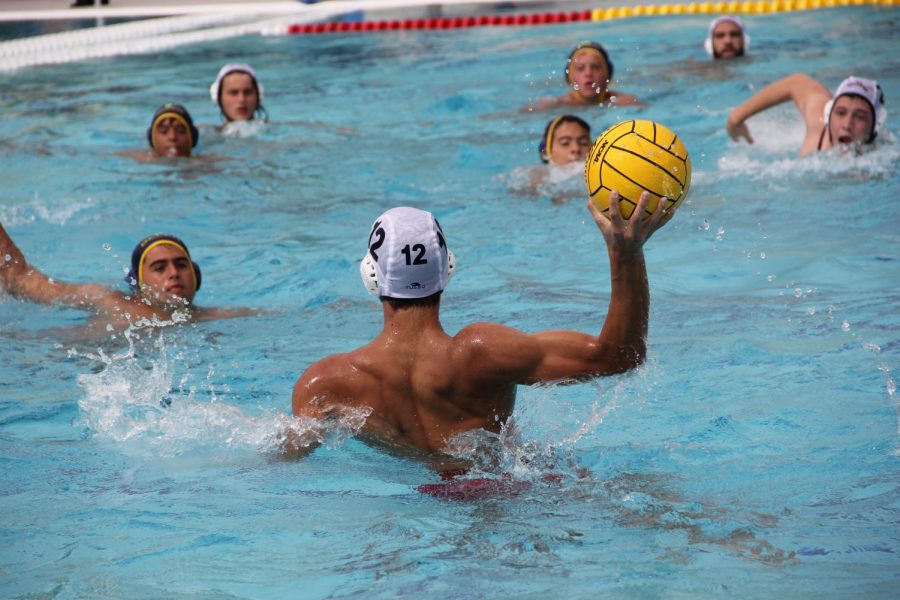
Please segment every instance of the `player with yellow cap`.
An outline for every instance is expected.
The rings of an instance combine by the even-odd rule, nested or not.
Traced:
[[[154,234],[139,242],[132,253],[131,266],[126,279],[131,289],[127,294],[99,284],[75,284],[48,277],[27,262],[23,254],[0,223],[0,282],[10,294],[17,298],[43,304],[58,304],[91,311],[96,314],[91,324],[103,332],[108,324],[120,329],[138,321],[165,322],[189,320],[204,320],[247,316],[257,313],[252,309],[197,308],[194,304],[194,298],[201,285],[200,267],[192,260],[187,247],[179,238],[166,234]]]
[[[529,108],[541,110],[563,106],[572,107],[607,106],[621,106],[640,105],[640,101],[632,95],[609,88],[613,80],[614,66],[605,48],[597,42],[587,41],[578,44],[569,55],[563,72],[569,91],[558,98],[545,98]]]

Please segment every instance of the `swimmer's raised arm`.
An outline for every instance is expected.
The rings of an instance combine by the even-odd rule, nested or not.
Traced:
[[[576,381],[623,372],[640,365],[645,359],[650,297],[648,281],[642,247],[652,234],[670,220],[675,211],[665,211],[663,201],[648,219],[641,218],[649,201],[649,195],[644,191],[631,218],[626,221],[619,211],[619,195],[614,191],[610,196],[609,219],[589,200],[588,207],[606,242],[611,272],[611,294],[607,315],[599,336],[579,332],[558,330],[527,334],[496,324],[476,324],[459,332],[470,349],[474,348],[472,364],[467,368],[483,370],[487,379],[490,371],[495,372],[498,382],[510,377],[522,385],[558,381]],[[486,352],[477,352],[480,343]]]
[[[803,73],[795,73],[763,88],[746,101],[730,111],[726,124],[726,129],[732,140],[739,141],[742,137],[752,144],[753,140],[745,121],[758,113],[792,99],[803,116],[807,127],[807,135],[818,135],[817,127],[822,121],[823,108],[831,97],[829,90],[813,78]]]
[[[95,284],[70,284],[50,278],[32,266],[28,264],[23,254],[0,223],[0,279],[9,293],[18,298],[44,304],[63,304],[83,308],[90,308],[110,302],[121,295],[103,286]]]

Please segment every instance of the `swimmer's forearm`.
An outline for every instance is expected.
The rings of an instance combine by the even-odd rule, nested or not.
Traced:
[[[648,330],[650,297],[648,280],[643,252],[639,250],[622,255],[610,249],[611,283],[611,295],[607,315],[600,334],[600,342],[620,349],[617,360],[621,361],[619,365],[623,370],[634,367],[642,363],[646,355],[646,341]]]
[[[759,91],[746,101],[731,111],[729,115],[729,123],[734,124],[741,123],[760,112],[790,100],[794,101],[798,108],[802,107],[803,98],[810,90],[823,87],[815,80],[804,73],[796,73],[768,85]]]
[[[0,276],[7,290],[14,295],[19,295],[21,282],[28,272],[29,267],[23,254],[0,223]]]

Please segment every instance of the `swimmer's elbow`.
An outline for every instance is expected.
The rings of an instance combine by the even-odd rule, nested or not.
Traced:
[[[624,373],[634,369],[643,364],[646,358],[646,345],[642,343],[638,345],[632,345],[620,347],[616,353],[611,363],[612,370],[611,375]]]

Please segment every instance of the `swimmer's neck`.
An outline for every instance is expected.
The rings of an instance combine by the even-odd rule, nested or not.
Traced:
[[[574,104],[587,105],[596,105],[608,102],[611,98],[611,94],[607,88],[604,88],[602,93],[596,94],[590,97],[586,97],[575,90],[570,90],[569,94],[572,99]]]
[[[397,340],[409,340],[432,334],[445,335],[439,316],[439,304],[427,306],[394,306],[388,301],[383,301],[384,328],[378,339],[386,342]]]

